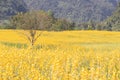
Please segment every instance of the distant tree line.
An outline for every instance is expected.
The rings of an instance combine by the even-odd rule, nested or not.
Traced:
[[[56,18],[54,17],[54,13],[51,11],[47,11],[49,12],[44,11],[42,11],[48,15],[45,15],[45,16],[49,15],[50,16],[52,21],[51,22],[51,26],[50,24],[48,28],[47,29],[47,30],[52,31],[56,31],[71,30],[105,30],[114,31],[112,30],[116,31],[120,31],[120,2],[117,8],[113,14],[113,15],[109,17],[105,20],[101,22],[97,22],[92,20],[90,20],[87,22],[82,22],[78,23],[72,22],[64,18],[65,19],[61,18]],[[0,21],[0,23],[2,26],[0,28],[5,29],[21,29],[17,26],[15,26],[11,25],[10,21],[8,20],[4,20],[6,21]],[[46,28],[44,29],[37,29],[40,30],[45,30]],[[36,11],[36,13],[38,12],[40,11]],[[29,13],[28,11],[27,13]],[[18,14],[17,16],[19,16]],[[29,17],[31,17],[30,15]],[[41,20],[40,18],[39,20]],[[45,26],[44,24],[43,26]]]
[[[59,19],[55,18],[53,14],[51,12],[39,11],[28,11],[30,12],[23,13],[19,13],[16,15],[12,17],[11,17],[10,21],[11,25],[12,26],[16,29],[22,29],[22,31],[18,33],[20,33],[24,35],[33,47],[33,45],[34,45],[37,39],[41,36],[42,32],[42,30],[45,30],[52,31],[50,30],[54,31],[52,30],[56,31],[67,30],[72,30],[73,26],[74,26],[73,23],[66,21],[68,20],[63,19]],[[41,33],[37,31],[37,30],[41,30]]]
[[[93,21],[94,20],[90,20],[87,22],[81,23],[76,25],[75,29],[78,30],[102,30],[115,31],[120,31],[120,3],[119,3],[115,11],[116,12],[112,12],[114,13],[109,17],[103,21],[99,22]]]
[[[19,20],[24,18],[25,20],[23,21],[28,21],[28,19],[31,19],[31,22],[29,22],[27,23],[28,25],[33,22],[32,21],[33,18],[32,18],[35,14],[37,17],[37,13],[38,15],[41,11],[41,14],[45,14],[40,16],[42,17],[38,16],[40,17],[38,17],[40,22],[42,20],[44,21],[40,23],[43,23],[47,21],[43,19],[48,16],[51,18],[51,25],[49,25],[46,29],[45,25],[46,27],[45,23],[43,26],[42,24],[42,28],[37,28],[37,30],[43,30],[56,31],[71,30],[73,30],[75,26],[75,23],[73,22],[67,21],[69,20],[59,18],[55,18],[53,13],[50,11],[46,12],[42,10],[40,11],[34,11],[32,12],[32,11],[24,13],[19,13],[16,15],[10,18],[12,19],[9,20],[5,20],[0,22],[0,23],[2,26],[1,25],[0,29],[23,29],[17,25],[16,27],[16,25],[12,25],[12,24],[11,20],[13,20],[13,18],[17,17],[18,19],[19,17]],[[21,14],[25,14],[27,15],[23,15],[25,16],[23,18]],[[30,16],[28,14],[29,14],[32,13]],[[23,27],[25,27],[24,24]],[[25,18],[26,17],[28,18]]]

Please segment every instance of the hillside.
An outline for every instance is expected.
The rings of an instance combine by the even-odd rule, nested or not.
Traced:
[[[118,31],[120,31],[120,2],[117,8],[113,14],[108,18],[104,21],[107,29]]]
[[[116,6],[120,0],[113,0],[115,1],[111,0],[0,0],[0,20],[4,19],[8,19],[8,17],[17,13],[18,12],[25,12],[27,10],[27,6],[30,10],[44,10],[48,11],[49,10],[53,12],[55,16],[56,17],[61,18],[65,18],[71,21],[77,22],[77,23],[81,22],[85,22],[90,20],[97,21],[101,21],[105,19],[109,16],[111,16],[112,12],[116,9]]]
[[[8,17],[14,15],[18,12],[25,12],[27,9],[27,7],[23,0],[0,0],[0,20],[6,19],[10,18]]]
[[[34,10],[32,9],[37,10],[42,10],[40,9],[48,11],[49,10],[53,11],[55,16],[61,18],[67,18],[69,20],[77,22],[85,22],[91,20],[97,21],[101,21],[105,19],[112,14],[113,11],[115,10],[116,6],[120,0],[24,0],[28,6],[30,8],[28,9]]]

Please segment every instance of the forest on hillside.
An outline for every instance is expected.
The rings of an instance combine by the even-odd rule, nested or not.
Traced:
[[[55,17],[60,18],[65,18],[70,21],[73,21],[78,23],[82,22],[86,22],[90,20],[97,21],[95,22],[101,21],[105,19],[109,16],[112,15],[112,14],[115,10],[117,5],[120,0],[0,0],[0,21],[1,19],[5,19],[7,18],[11,15],[13,15],[18,12],[24,12],[29,10],[27,9],[32,10],[40,10],[51,11],[53,12]]]
[[[19,12],[26,12],[27,11],[27,7],[26,2],[25,4],[23,0],[0,0],[0,20],[4,20],[9,18],[10,16],[14,15]]]
[[[43,10],[48,13],[49,13],[52,18],[53,16],[53,20],[54,18],[53,24],[51,28],[53,30],[58,30],[56,31],[63,30],[67,30],[71,29],[80,30],[114,30],[119,31],[120,19],[120,6],[119,2],[120,0],[96,0],[98,1],[94,0],[50,0],[52,1],[44,0],[8,0],[0,0],[0,25],[2,25],[0,28],[12,28],[16,29],[18,27],[12,26],[11,25],[9,19],[13,16],[20,12],[27,12],[35,10],[40,11],[38,10]]]
[[[73,21],[78,23],[82,22],[86,22],[90,20],[92,20],[96,22],[102,21],[112,14],[113,10],[114,12],[118,3],[118,0],[24,0],[30,10],[43,10],[47,11],[50,10],[54,13],[55,17],[61,18],[65,18],[70,21]]]

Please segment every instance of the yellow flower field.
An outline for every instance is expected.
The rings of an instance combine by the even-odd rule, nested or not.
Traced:
[[[120,32],[97,31],[68,31],[54,32],[50,32],[44,31],[39,39],[35,44],[35,48],[29,48],[29,43],[25,38],[24,36],[18,33],[18,31],[12,30],[0,30],[0,80],[120,80]],[[26,45],[26,47],[23,46]]]

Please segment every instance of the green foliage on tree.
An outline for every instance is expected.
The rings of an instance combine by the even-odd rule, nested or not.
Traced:
[[[0,23],[0,29],[15,29],[15,27],[11,25],[11,24],[9,20],[1,20]]]
[[[25,32],[21,34],[25,35],[28,40],[31,44],[33,46],[38,38],[41,36],[41,33],[37,33],[37,30],[47,30],[51,27],[52,23],[52,19],[47,12],[43,11],[30,11],[32,12],[23,13],[19,13],[11,18],[11,25],[12,23],[14,27],[15,26],[20,29],[23,29],[24,31]]]
[[[58,31],[69,30],[73,30],[75,25],[76,24],[65,19],[53,19],[55,20],[54,23],[53,23],[51,28],[49,29],[51,30]]]

